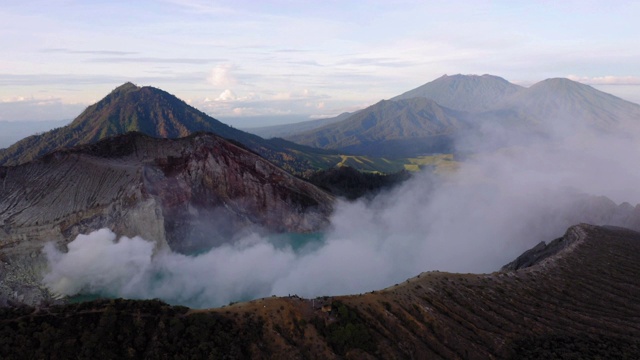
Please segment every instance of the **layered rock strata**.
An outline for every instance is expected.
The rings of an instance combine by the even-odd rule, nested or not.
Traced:
[[[251,231],[276,232],[314,232],[326,226],[332,210],[333,197],[314,186],[293,176],[243,147],[212,134],[202,133],[180,139],[154,139],[136,132],[93,144],[56,152],[29,163],[11,167],[0,167],[0,258],[4,279],[2,287],[7,287],[9,280],[17,271],[16,284],[39,286],[36,276],[23,269],[30,269],[37,273],[44,265],[41,250],[46,242],[51,241],[62,247],[78,235],[107,227],[120,236],[140,236],[176,251],[187,253],[233,241],[238,235]],[[32,303],[28,298],[14,293],[20,289],[5,289],[4,296]]]

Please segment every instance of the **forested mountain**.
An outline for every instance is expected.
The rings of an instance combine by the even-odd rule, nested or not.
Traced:
[[[465,113],[449,109],[441,106],[434,101],[426,98],[413,98],[398,100],[384,100],[361,111],[340,122],[287,138],[292,141],[310,146],[372,156],[387,156],[394,157],[428,153],[448,152],[452,150],[450,136],[465,126]]]
[[[262,156],[291,171],[298,172],[315,168],[308,159],[328,154],[326,151],[306,148],[280,140],[275,142],[233,128],[190,106],[183,101],[164,91],[153,87],[139,87],[131,83],[126,83],[114,90],[99,102],[90,106],[70,124],[41,134],[28,137],[5,149],[0,150],[0,165],[13,165],[27,162],[54,150],[93,143],[103,138],[135,131],[157,138],[177,138],[187,136],[196,132],[210,132],[231,140],[237,141]],[[298,155],[303,152],[306,158]]]

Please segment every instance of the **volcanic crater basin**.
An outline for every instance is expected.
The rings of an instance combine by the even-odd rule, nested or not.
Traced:
[[[333,196],[309,183],[297,178],[243,147],[210,133],[200,133],[180,139],[157,139],[138,133],[130,133],[93,144],[55,152],[31,162],[16,166],[0,167],[0,265],[4,271],[0,275],[0,298],[32,304],[52,299],[41,283],[42,269],[47,265],[41,250],[49,240],[62,249],[79,234],[86,234],[102,228],[108,228],[120,236],[139,236],[156,242],[160,248],[169,246],[173,251],[185,253],[237,240],[237,236],[256,229],[272,233],[292,232],[311,233],[319,231],[328,225],[334,202]]]
[[[46,308],[5,309],[0,312],[0,356],[7,359],[33,357],[46,353],[53,357],[80,352],[88,356],[133,357],[169,357],[187,354],[191,357],[226,356],[230,358],[349,359],[398,358],[459,359],[638,358],[640,354],[640,329],[638,325],[640,306],[640,233],[622,228],[600,227],[582,224],[569,229],[562,240],[565,244],[530,266],[487,274],[456,274],[433,271],[425,273],[389,288],[364,294],[306,299],[294,295],[259,299],[215,309],[192,310],[182,307],[171,307],[156,301],[107,300]]]

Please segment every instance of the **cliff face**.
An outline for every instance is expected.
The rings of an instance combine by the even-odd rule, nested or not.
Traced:
[[[0,260],[14,268],[25,259],[38,266],[43,266],[40,251],[45,242],[53,240],[62,247],[77,235],[108,226],[119,235],[139,236],[180,252],[189,252],[235,240],[232,235],[251,229],[273,232],[316,232],[327,224],[332,208],[333,197],[321,190],[289,174],[248,150],[212,134],[198,134],[182,139],[154,139],[135,132],[94,144],[56,152],[24,165],[0,168]]]

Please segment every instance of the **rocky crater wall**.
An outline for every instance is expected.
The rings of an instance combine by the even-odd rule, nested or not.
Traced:
[[[77,236],[102,228],[109,228],[120,236],[139,236],[156,242],[161,247],[168,246],[174,251],[189,252],[235,240],[233,235],[251,230],[270,232],[316,232],[328,224],[334,200],[331,195],[289,174],[250,151],[212,134],[199,134],[180,139],[154,139],[135,132],[94,144],[57,152],[23,165],[0,168],[0,259],[4,270],[0,278],[5,285],[12,282],[8,278],[23,279],[18,283],[39,289],[39,274],[45,263],[41,250],[46,242],[53,241],[62,249]],[[21,299],[15,288],[0,290],[0,297]]]

